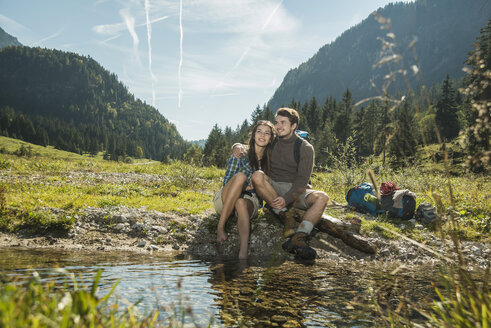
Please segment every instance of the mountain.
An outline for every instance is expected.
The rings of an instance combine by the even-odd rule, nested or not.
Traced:
[[[14,37],[7,33],[0,27],[0,49],[3,48],[10,46],[22,46],[22,44]]]
[[[109,158],[118,159],[128,156],[149,158],[157,160],[172,158],[181,158],[190,145],[181,137],[176,128],[153,107],[135,98],[117,78],[115,74],[111,74],[93,59],[73,53],[47,49],[24,47],[7,47],[0,50],[0,134],[42,145],[52,145],[57,148],[70,151],[96,153],[103,150]]]
[[[395,73],[396,80],[391,82],[388,89],[389,93],[406,92],[407,86],[402,74],[396,71],[406,72],[405,76],[412,86],[416,87],[422,83],[419,73],[423,73],[425,85],[430,86],[436,82],[441,82],[448,73],[453,78],[459,78],[464,74],[462,70],[468,53],[479,34],[480,28],[484,27],[491,16],[491,4],[486,0],[418,0],[411,3],[400,3],[390,4],[343,33],[333,42],[324,46],[311,58],[296,68],[289,71],[267,105],[274,110],[282,105],[288,105],[293,100],[302,103],[316,97],[319,102],[331,96],[339,100],[348,87],[355,101],[382,94],[382,86],[390,80],[384,78]],[[388,59],[401,55],[403,59],[398,62]],[[378,67],[373,66],[383,59],[385,62]],[[417,56],[416,60],[410,43],[414,43],[414,49]],[[420,67],[418,73],[410,68]],[[382,40],[386,41],[384,49]]]

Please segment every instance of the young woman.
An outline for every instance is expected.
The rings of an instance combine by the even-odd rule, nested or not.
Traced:
[[[262,205],[253,188],[250,180],[253,172],[260,169],[269,175],[269,157],[271,145],[276,135],[274,126],[270,121],[262,120],[256,123],[253,128],[248,147],[247,155],[237,159],[233,154],[229,160],[222,187],[217,193],[213,199],[215,208],[220,217],[217,229],[217,241],[222,242],[227,239],[227,235],[225,231],[225,225],[234,208],[238,219],[237,223],[239,234],[240,247],[239,252],[239,259],[247,259],[250,224],[250,219],[256,216],[258,210]]]

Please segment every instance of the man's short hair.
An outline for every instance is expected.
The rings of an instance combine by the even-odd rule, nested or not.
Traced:
[[[281,116],[287,117],[289,120],[291,125],[293,125],[295,123],[297,124],[297,128],[300,120],[298,112],[295,109],[284,107],[281,108],[279,108],[276,113],[276,116],[280,115]]]

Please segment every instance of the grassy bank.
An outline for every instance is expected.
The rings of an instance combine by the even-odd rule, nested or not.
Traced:
[[[0,136],[0,230],[13,232],[21,229],[38,233],[54,230],[68,230],[75,222],[77,213],[88,206],[99,207],[118,205],[189,215],[212,209],[212,196],[219,189],[224,171],[213,167],[199,167],[180,162],[166,164],[145,160],[129,160],[124,163],[106,161],[99,156],[80,155],[33,145]],[[346,191],[354,185],[370,180],[366,170],[373,170],[378,182],[395,181],[399,187],[410,189],[418,195],[417,203],[428,202],[438,205],[441,215],[457,223],[457,228],[448,221],[439,229],[428,227],[430,232],[444,236],[450,231],[462,239],[489,241],[491,204],[490,199],[491,182],[488,176],[468,175],[447,175],[442,164],[429,161],[398,170],[391,169],[380,164],[376,158],[359,167],[325,168],[313,176],[312,183],[316,189],[324,190],[335,202],[344,204]],[[49,326],[114,326],[123,327],[150,326],[155,323],[156,311],[145,317],[134,316],[131,311],[123,312],[107,306],[105,297],[99,299],[94,295],[95,288],[76,289],[59,289],[49,284],[41,284],[34,279],[22,287],[0,278],[0,317],[4,320],[1,325],[19,327],[27,325]],[[442,278],[457,276],[448,280],[447,290],[436,290],[436,301],[423,307],[429,310],[421,313],[428,318],[429,326],[441,326],[448,322],[473,325],[479,323],[484,328],[489,320],[489,304],[490,294],[486,282],[476,287],[465,271],[443,273]],[[362,233],[384,235],[391,238],[401,238],[388,230],[423,242],[421,231],[402,228],[402,221],[380,217],[376,220],[362,220]],[[375,310],[386,326],[410,326],[407,316],[398,308],[384,307],[377,303]],[[339,217],[356,215],[340,209],[327,209],[331,214]],[[65,209],[62,216],[42,209],[46,207]],[[412,303],[403,306],[417,308]]]
[[[0,220],[0,230],[13,231],[31,226],[46,229],[69,229],[78,211],[87,207],[125,206],[165,212],[174,212],[184,215],[196,214],[213,208],[211,200],[215,191],[219,189],[224,171],[213,167],[199,167],[181,162],[165,164],[155,161],[130,159],[126,162],[115,162],[103,160],[101,155],[97,156],[81,155],[26,143],[15,139],[0,137],[0,209],[2,213]],[[339,167],[335,169],[328,168],[314,174],[312,182],[315,188],[325,191],[333,201],[344,204],[346,191],[351,187],[364,181],[370,181],[366,170],[372,169],[378,182],[395,181],[399,187],[412,190],[417,194],[417,203],[429,202],[439,207],[442,216],[454,218],[459,225],[459,235],[465,239],[489,240],[491,204],[491,182],[489,177],[467,174],[457,175],[446,175],[442,164],[432,163],[430,156],[426,162],[397,170],[382,165],[375,159],[358,167]],[[381,217],[376,221],[363,221],[363,232],[381,231],[380,225],[417,238],[417,231],[412,230],[400,231],[401,221]],[[42,211],[45,207],[65,209],[65,215],[61,217]],[[340,216],[339,210],[329,210],[332,215]],[[447,223],[442,229],[451,229]],[[67,218],[66,212],[71,213]]]

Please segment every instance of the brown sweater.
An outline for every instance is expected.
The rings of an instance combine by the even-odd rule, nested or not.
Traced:
[[[307,188],[312,188],[309,184],[309,180],[313,170],[314,156],[314,150],[311,144],[304,139],[300,148],[300,160],[298,166],[294,157],[294,149],[295,139],[299,137],[295,134],[288,139],[279,138],[274,145],[271,155],[271,168],[270,176],[272,180],[279,182],[286,182],[293,183],[292,187],[284,196],[287,205],[291,204],[295,199],[300,194]]]

